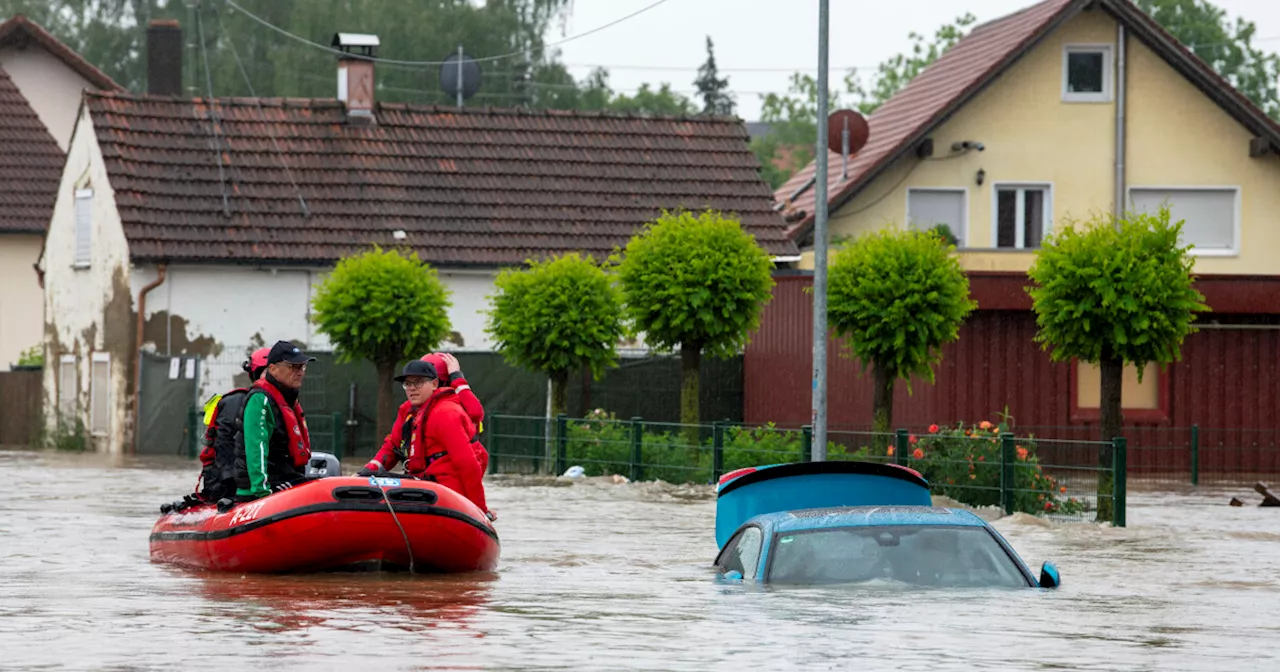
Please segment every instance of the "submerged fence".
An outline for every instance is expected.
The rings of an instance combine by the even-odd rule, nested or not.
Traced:
[[[929,482],[933,492],[972,507],[998,506],[1007,515],[1018,511],[1067,520],[1096,520],[1124,526],[1127,449],[1125,438],[1109,442],[1078,440],[1047,440],[1018,435],[989,426],[914,434],[903,429],[891,434],[857,431],[829,431],[827,460],[862,460],[896,464],[918,470]],[[589,476],[619,474],[633,480],[660,480],[676,483],[715,483],[724,474],[739,468],[813,459],[813,437],[809,428],[747,427],[730,421],[699,425],[651,422],[638,418],[620,420],[600,415],[580,419],[527,416],[490,416],[485,423],[484,440],[490,454],[490,473],[560,474],[577,465]]]

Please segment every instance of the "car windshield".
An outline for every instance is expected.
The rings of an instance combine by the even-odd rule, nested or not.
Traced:
[[[855,583],[882,581],[941,587],[1026,587],[1030,584],[1006,551],[984,527],[971,526],[908,525],[844,527],[778,534],[775,538],[769,570],[770,582],[788,584]]]

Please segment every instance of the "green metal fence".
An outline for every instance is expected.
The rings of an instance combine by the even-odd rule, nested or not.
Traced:
[[[891,434],[860,431],[829,431],[827,459],[894,463],[920,471],[930,483],[933,492],[972,507],[995,507],[1007,514],[1021,512],[1063,520],[1093,520],[1125,525],[1127,441],[1044,440],[991,429],[915,434],[903,429]],[[584,418],[521,416],[490,416],[486,421],[484,441],[490,453],[490,473],[562,474],[572,466],[581,466],[588,476],[619,474],[634,480],[660,480],[677,483],[714,483],[725,473],[743,467],[811,460],[813,449],[810,428],[749,427],[725,421],[701,425],[649,422],[640,418],[620,419],[598,414]]]

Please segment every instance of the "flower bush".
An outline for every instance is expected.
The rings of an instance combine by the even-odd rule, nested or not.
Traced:
[[[1004,422],[994,424],[985,420],[975,425],[960,423],[953,427],[929,426],[927,434],[913,438],[908,466],[918,471],[929,481],[935,492],[971,506],[1001,506],[1001,457],[1000,434],[1010,430]],[[1066,515],[1078,513],[1086,509],[1085,503],[1075,498],[1062,498],[1065,489],[1054,476],[1045,472],[1037,457],[1035,439],[1020,436],[1015,447],[1014,486],[1014,510],[1028,513]]]

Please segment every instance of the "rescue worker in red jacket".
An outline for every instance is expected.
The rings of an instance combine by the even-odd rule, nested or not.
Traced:
[[[448,381],[447,386],[453,388],[457,394],[459,400],[471,421],[475,424],[478,433],[483,433],[484,409],[465,379],[455,356],[449,353],[431,353],[420,358],[435,366],[439,380]],[[476,450],[476,456],[481,466],[482,473],[486,473],[490,455],[481,443],[478,441],[473,444]]]
[[[483,474],[473,445],[476,441],[476,428],[469,418],[453,387],[440,387],[436,366],[421,360],[413,360],[406,364],[401,375],[394,378],[402,384],[412,410],[401,425],[396,425],[401,437],[399,443],[393,442],[394,434],[387,436],[379,453],[357,473],[361,476],[377,475],[393,468],[403,460],[407,474],[417,478],[434,481],[451,489],[470,500],[492,520],[497,518],[487,507],[482,479]]]

